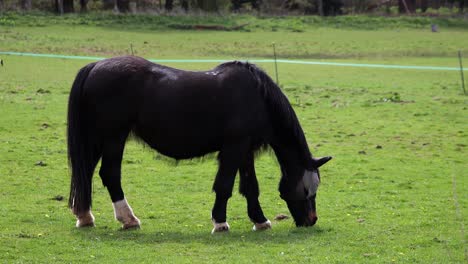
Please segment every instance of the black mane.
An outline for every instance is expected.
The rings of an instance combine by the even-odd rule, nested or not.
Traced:
[[[245,61],[230,61],[220,64],[214,69],[222,71],[222,70],[233,67],[239,67],[248,71],[254,79],[257,85],[257,88],[269,105],[270,116],[272,119],[277,131],[286,132],[285,144],[293,144],[301,154],[301,158],[304,166],[310,169],[312,165],[311,155],[304,133],[296,115],[288,99],[279,86],[267,75],[263,69],[252,63]]]

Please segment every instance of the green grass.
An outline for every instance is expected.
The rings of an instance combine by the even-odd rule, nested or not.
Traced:
[[[64,16],[19,15],[14,13],[8,13],[1,17],[0,21],[11,21],[0,28],[0,49],[10,51],[25,51],[43,53],[110,56],[129,54],[131,44],[135,53],[141,56],[152,58],[192,58],[196,57],[229,58],[242,58],[246,59],[272,57],[272,43],[275,43],[279,57],[284,58],[385,60],[389,58],[400,57],[432,58],[437,57],[456,57],[458,50],[468,55],[467,20],[453,19],[459,24],[467,24],[462,27],[447,26],[441,25],[439,33],[430,32],[431,19],[414,17],[391,18],[348,16],[320,20],[315,17],[256,18],[247,16],[225,18],[216,16],[202,17],[137,16],[101,15],[96,14],[83,17],[74,15]],[[239,32],[172,30],[165,25],[168,23],[239,24],[251,21],[252,30]],[[284,24],[300,24],[305,29],[301,32],[290,31]],[[352,21],[359,21],[364,25],[376,25],[375,30],[366,30],[365,26],[357,25]],[[270,23],[277,26],[278,30],[273,30],[265,26]],[[89,21],[90,26],[79,24],[81,20]],[[337,23],[347,25],[348,27],[336,27]],[[126,23],[117,23],[121,18]],[[160,20],[168,20],[164,24]]]
[[[462,17],[418,17],[412,16],[390,17],[355,15],[342,16],[321,18],[317,16],[265,16],[237,15],[228,14],[220,15],[195,14],[187,15],[156,15],[150,14],[126,15],[103,12],[92,12],[85,14],[69,14],[62,16],[58,16],[40,12],[24,13],[6,12],[0,18],[0,25],[10,26],[21,25],[33,27],[44,27],[53,24],[61,24],[71,26],[84,25],[108,27],[116,29],[124,27],[133,30],[137,29],[154,30],[183,28],[189,25],[223,25],[229,30],[233,27],[240,25],[246,25],[237,30],[248,31],[283,31],[302,32],[307,31],[314,27],[320,27],[354,29],[377,30],[384,28],[388,29],[411,28],[426,28],[432,24],[436,24],[442,27],[457,28],[467,30],[468,21]]]
[[[133,141],[127,144],[123,165],[123,186],[130,204],[143,223],[142,230],[123,232],[114,219],[110,199],[98,176],[94,180],[94,210],[97,228],[79,230],[74,227],[74,218],[66,206],[69,183],[65,133],[68,93],[75,74],[88,61],[10,56],[0,55],[6,65],[0,68],[0,252],[2,263],[91,262],[167,262],[171,263],[228,262],[246,262],[387,263],[463,263],[467,261],[467,235],[461,230],[467,226],[468,182],[466,177],[468,136],[467,97],[461,94],[459,72],[374,69],[279,64],[280,82],[300,118],[312,152],[318,156],[331,155],[335,158],[323,168],[317,204],[320,221],[312,228],[295,228],[291,220],[274,222],[272,231],[252,233],[244,199],[236,192],[229,203],[228,220],[232,228],[231,234],[211,236],[210,212],[215,196],[210,192],[217,166],[213,158],[181,162],[177,165]],[[258,30],[253,32],[203,32],[140,29],[111,27],[96,25],[63,25],[31,27],[18,22],[13,26],[0,26],[0,50],[65,54],[110,56],[129,53],[128,47],[131,42],[139,55],[149,58],[269,58],[270,43],[276,41],[282,57],[371,62],[395,64],[456,66],[455,52],[468,46],[468,31],[457,28],[443,28],[441,33],[433,34],[422,28],[405,27],[398,31],[388,28],[380,30],[339,29],[332,27],[307,27],[304,32]],[[271,220],[279,213],[289,213],[277,190],[280,172],[273,155],[264,153],[256,162],[264,211]],[[212,68],[214,64],[169,64],[175,67],[194,70]],[[274,75],[273,64],[260,64],[269,74]],[[66,197],[61,201],[55,200],[56,195]]]

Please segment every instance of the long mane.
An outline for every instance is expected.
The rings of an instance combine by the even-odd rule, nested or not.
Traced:
[[[215,69],[220,70],[226,67],[238,66],[247,69],[251,74],[257,85],[257,89],[259,90],[267,104],[270,117],[272,121],[275,131],[284,143],[293,145],[298,152],[303,164],[306,168],[310,168],[312,162],[309,148],[301,126],[294,110],[285,94],[281,90],[279,86],[260,68],[254,64],[248,62],[236,61],[232,61],[221,64]]]

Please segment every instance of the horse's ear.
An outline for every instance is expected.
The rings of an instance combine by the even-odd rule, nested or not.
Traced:
[[[332,157],[331,156],[328,156],[320,158],[316,159],[318,158],[313,158],[315,165],[316,168],[319,168],[320,167],[332,159]]]

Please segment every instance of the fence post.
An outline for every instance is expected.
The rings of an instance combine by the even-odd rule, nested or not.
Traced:
[[[277,59],[276,50],[275,43],[273,43],[273,49],[274,57],[275,69],[276,81],[277,85],[279,85],[278,72],[277,63]]]
[[[458,54],[460,67],[460,71],[461,77],[462,87],[464,95],[466,95],[465,84],[464,77],[464,73],[462,61],[462,55],[460,50],[459,49]]]

